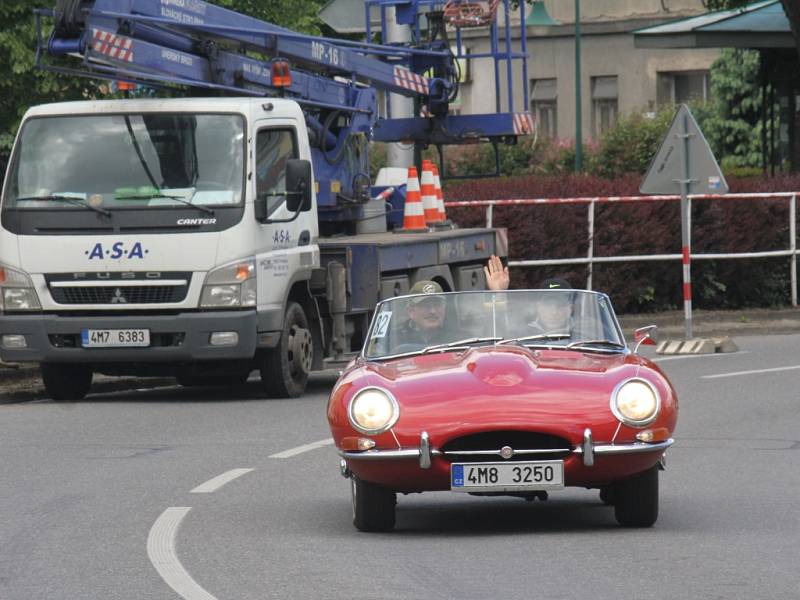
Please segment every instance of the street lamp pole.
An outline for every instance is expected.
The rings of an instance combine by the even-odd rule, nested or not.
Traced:
[[[580,14],[580,0],[575,0],[575,75],[576,105],[576,135],[575,146],[576,150],[575,159],[575,173],[581,173],[583,169],[582,125],[582,104],[581,81],[581,37]]]

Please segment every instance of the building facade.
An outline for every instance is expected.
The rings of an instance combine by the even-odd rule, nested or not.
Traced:
[[[634,31],[664,22],[707,12],[701,0],[594,0],[581,2],[581,75],[582,136],[584,140],[597,139],[622,116],[635,112],[651,113],[676,103],[709,99],[709,69],[720,53],[718,49],[643,49],[634,47]],[[575,41],[574,3],[566,0],[545,0],[545,6],[550,16],[561,23],[553,26],[527,26],[527,75],[530,97],[526,108],[523,95],[521,61],[513,61],[513,111],[528,109],[536,114],[540,136],[574,140],[576,130]],[[495,69],[492,59],[470,59],[463,69],[460,102],[454,110],[464,113],[483,113],[510,109],[509,99],[504,96],[506,72],[504,61],[499,64],[501,98],[495,94]],[[488,27],[461,30],[462,53],[477,54],[489,51],[491,43]],[[521,52],[519,16],[511,22],[511,46],[514,52]],[[505,27],[500,26],[499,48],[506,49]],[[497,12],[502,25],[501,10]]]

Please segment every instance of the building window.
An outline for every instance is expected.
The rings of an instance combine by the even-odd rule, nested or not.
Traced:
[[[662,107],[674,104],[697,102],[706,102],[709,97],[709,71],[687,71],[683,72],[659,72],[657,79],[657,104]]]
[[[602,76],[591,78],[592,98],[592,129],[594,138],[599,138],[616,125],[618,118],[618,85],[617,76]]]
[[[532,80],[531,85],[531,112],[535,115],[539,133],[543,137],[553,139],[557,138],[557,81],[554,77],[553,79],[544,79]]]

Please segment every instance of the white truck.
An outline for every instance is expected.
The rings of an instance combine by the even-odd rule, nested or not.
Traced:
[[[504,254],[500,232],[489,230],[453,230],[419,234],[382,232],[320,237],[307,125],[299,104],[291,100],[248,98],[195,98],[187,99],[91,101],[45,105],[30,109],[22,121],[3,187],[0,226],[0,359],[10,362],[39,362],[47,391],[54,399],[79,399],[89,391],[93,372],[112,374],[173,375],[184,385],[234,384],[245,380],[253,369],[260,369],[263,386],[270,396],[297,396],[303,391],[310,370],[346,360],[360,348],[372,309],[378,299],[404,293],[419,279],[436,279],[447,289],[476,289],[484,287],[482,266],[492,253]]]

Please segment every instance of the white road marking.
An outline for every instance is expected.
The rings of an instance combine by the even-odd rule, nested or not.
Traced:
[[[714,379],[739,376],[746,375],[768,373],[800,369],[800,364],[795,366],[790,366],[773,368],[754,370],[743,371],[701,376],[702,379]]]
[[[190,493],[212,493],[231,481],[254,470],[251,468],[239,468],[231,470],[211,479],[200,485],[192,489]]]
[[[278,459],[288,458],[325,446],[333,444],[333,439],[330,438],[307,444],[283,451],[269,456],[269,458],[280,458]]]
[[[185,600],[218,600],[212,595],[195,582],[181,564],[177,556],[175,544],[176,534],[182,520],[192,507],[169,507],[161,514],[152,527],[148,536],[147,545],[147,551],[149,559],[163,580],[179,595]]]
[[[733,356],[738,356],[749,353],[749,351],[736,351],[738,352],[722,353],[706,354],[682,355],[670,356],[662,358],[651,358],[650,360],[657,363],[674,360],[691,359],[715,357],[714,358]]]

